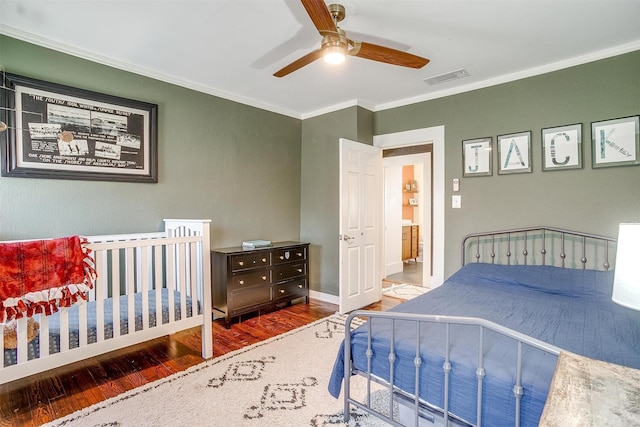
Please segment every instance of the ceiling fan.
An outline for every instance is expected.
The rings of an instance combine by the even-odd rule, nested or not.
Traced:
[[[348,39],[345,31],[336,25],[345,18],[345,7],[340,4],[331,4],[327,6],[323,0],[301,0],[309,16],[322,37],[321,47],[307,54],[274,73],[275,77],[283,77],[305,66],[322,57],[329,63],[342,63],[348,55],[395,65],[420,69],[428,63],[429,59],[379,45]]]

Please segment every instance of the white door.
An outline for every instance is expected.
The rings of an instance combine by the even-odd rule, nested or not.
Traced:
[[[390,275],[403,272],[404,264],[402,260],[402,210],[403,195],[402,188],[403,184],[402,179],[402,164],[394,164],[391,162],[397,162],[398,157],[387,157],[382,159],[383,169],[384,190],[383,201],[383,209],[384,215],[383,219],[384,227],[382,248],[384,253],[384,259],[383,278],[390,276]]]
[[[382,190],[381,176],[382,172],[381,152],[379,148],[340,138],[340,185],[339,264],[340,268],[339,277],[339,313],[346,313],[381,300],[381,280],[380,263]]]

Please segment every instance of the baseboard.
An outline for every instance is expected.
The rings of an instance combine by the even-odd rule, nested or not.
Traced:
[[[385,266],[385,277],[387,277],[393,274],[400,273],[402,273],[404,268],[402,260],[398,262],[390,263]]]
[[[319,300],[325,302],[334,304],[339,305],[339,297],[334,295],[316,291],[312,290],[309,290],[309,297],[313,299]]]

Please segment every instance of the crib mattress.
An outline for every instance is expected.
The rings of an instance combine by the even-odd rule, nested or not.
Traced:
[[[49,354],[60,352],[60,317],[58,312],[48,317],[49,341]],[[69,308],[69,348],[75,348],[79,347],[79,306],[75,305]],[[89,301],[87,305],[87,320],[88,326],[87,337],[88,343],[96,343],[96,301]],[[113,338],[113,299],[109,298],[104,300],[104,316],[105,320],[104,333],[105,339]],[[119,297],[120,335],[127,335],[129,330],[128,313],[128,297],[124,295]],[[134,297],[135,317],[135,331],[142,330],[143,326],[142,299],[142,293],[136,293]],[[153,290],[148,292],[149,320],[149,327],[156,326],[156,292]],[[162,289],[162,324],[169,322],[169,293],[168,289]],[[28,343],[28,360],[39,358],[39,336]],[[5,366],[17,364],[17,349],[4,349],[4,360]],[[180,303],[180,293],[174,290],[174,315],[176,319],[182,319],[182,311]],[[193,316],[191,298],[187,297],[186,311],[185,316]],[[41,315],[35,315],[34,320],[39,321]],[[41,328],[40,333],[44,333]]]

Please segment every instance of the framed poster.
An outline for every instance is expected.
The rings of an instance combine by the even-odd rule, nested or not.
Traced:
[[[507,174],[532,172],[531,159],[531,131],[526,131],[504,135],[497,136],[498,154],[499,165],[498,174]]]
[[[484,176],[488,176],[492,175],[492,138],[489,137],[475,139],[462,141],[463,149],[463,177]]]
[[[543,151],[542,160],[542,171],[570,169],[580,169],[583,167],[582,160],[582,124],[571,125],[542,129],[542,147]]]
[[[0,133],[2,151],[2,176],[17,177],[146,182],[157,183],[157,105],[88,91],[7,73],[0,95],[1,120],[7,124],[7,131]]]
[[[639,122],[640,116],[629,117],[591,123],[592,153],[592,167],[595,168],[617,166],[636,165],[640,164],[640,139]]]

